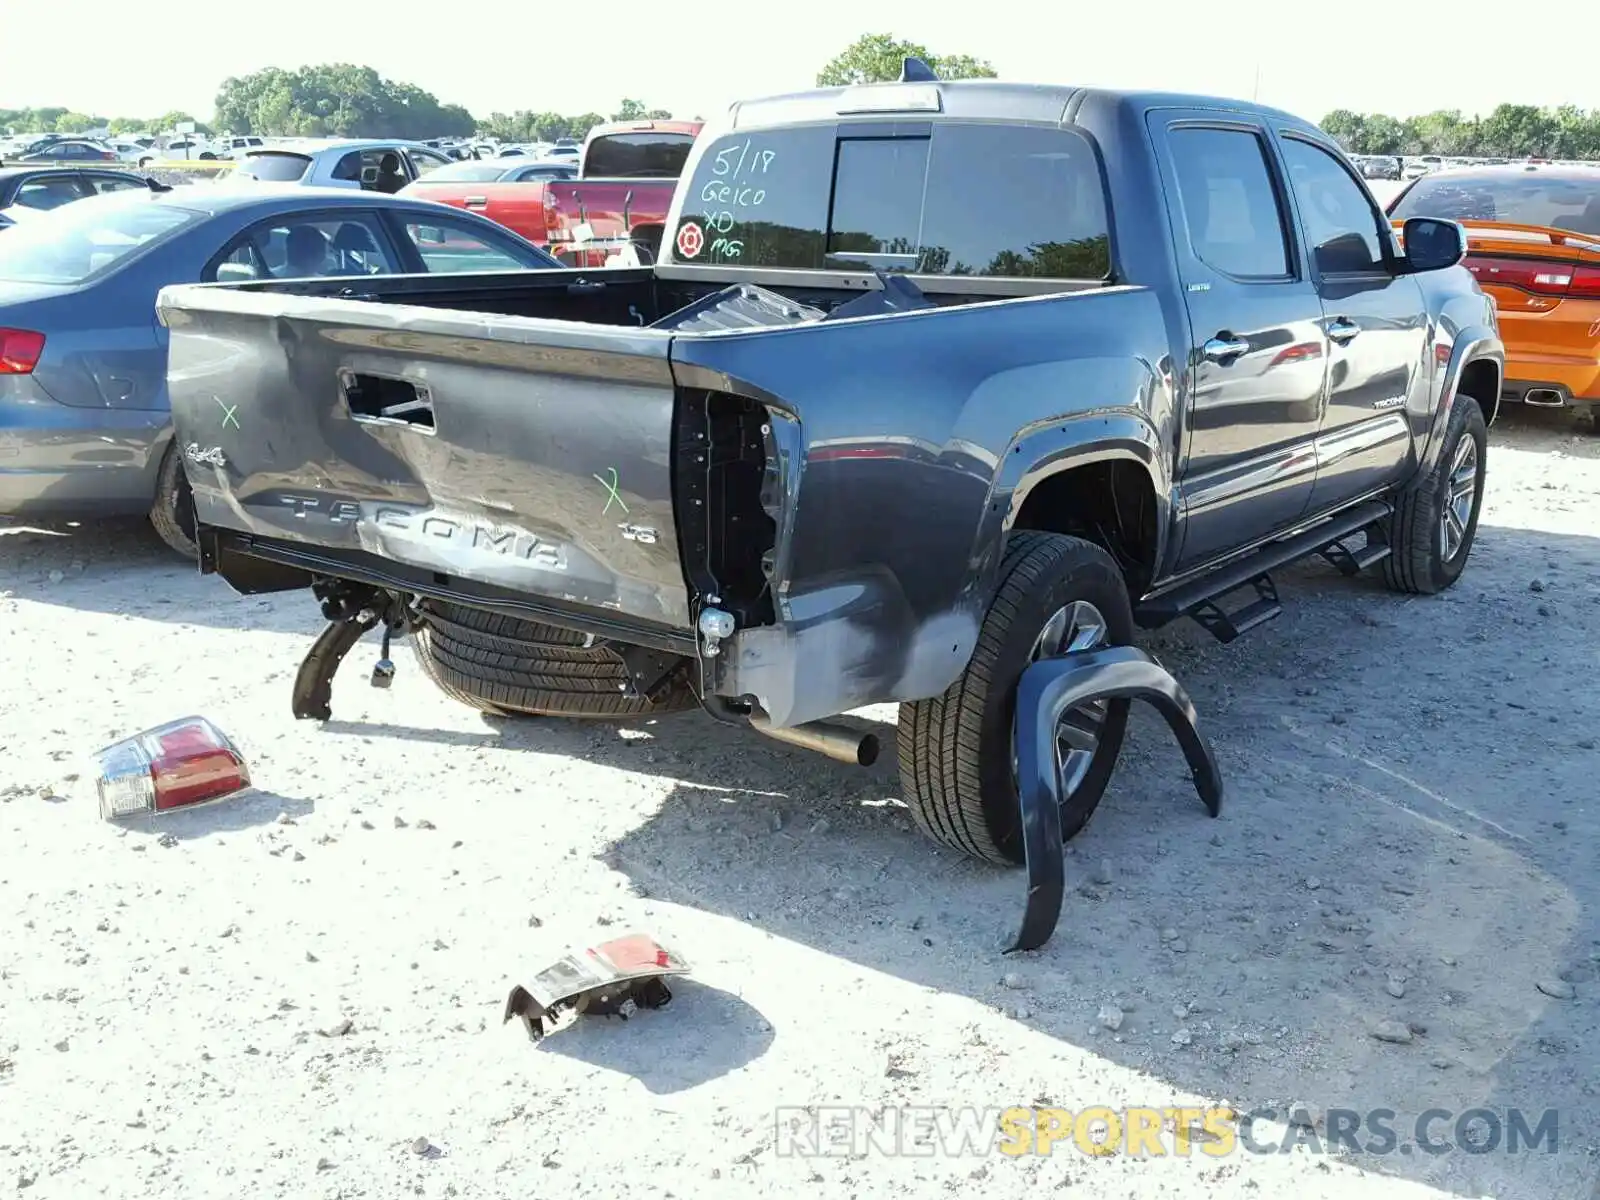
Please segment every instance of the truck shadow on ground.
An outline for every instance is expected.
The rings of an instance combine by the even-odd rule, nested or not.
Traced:
[[[686,715],[589,756],[682,780],[655,818],[614,842],[606,858],[652,896],[747,920],[773,934],[918,984],[1013,1009],[1020,999],[997,985],[1003,971],[1023,973],[1028,1025],[1138,1072],[1242,1108],[1394,1109],[1401,1143],[1425,1109],[1449,1110],[1430,1137],[1473,1137],[1454,1117],[1476,1108],[1521,1109],[1531,1129],[1545,1110],[1558,1109],[1565,1153],[1510,1156],[1502,1153],[1362,1156],[1362,1165],[1468,1194],[1570,1195],[1595,1168],[1572,1135],[1597,1119],[1595,970],[1600,963],[1600,890],[1593,873],[1600,837],[1588,815],[1599,765],[1600,697],[1593,685],[1600,621],[1600,540],[1484,527],[1474,570],[1442,597],[1409,599],[1311,565],[1285,576],[1286,614],[1252,638],[1224,647],[1181,625],[1144,640],[1192,692],[1230,788],[1222,820],[1207,820],[1170,736],[1153,714],[1139,716],[1102,811],[1069,849],[1069,896],[1055,940],[1037,954],[1004,960],[998,953],[1020,918],[1024,877],[946,852],[912,832],[893,771],[893,726],[884,726],[885,763],[857,772]],[[1099,1026],[1098,1012],[1113,1001],[1127,1014],[1117,1038]],[[1382,1022],[1399,1023],[1401,1045],[1373,1037]],[[524,732],[547,746],[568,734]]]

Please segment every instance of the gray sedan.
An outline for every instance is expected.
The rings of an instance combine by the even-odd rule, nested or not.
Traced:
[[[0,517],[46,520],[148,513],[159,534],[176,550],[194,556],[187,484],[172,437],[166,386],[167,332],[156,319],[153,300],[168,283],[327,276],[480,272],[560,268],[558,260],[488,219],[435,203],[347,190],[269,186],[239,190],[192,186],[165,192],[131,191],[99,196],[31,217],[0,234]]]

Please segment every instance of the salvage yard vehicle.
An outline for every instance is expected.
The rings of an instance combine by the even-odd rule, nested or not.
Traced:
[[[343,289],[380,274],[515,271],[558,266],[553,258],[490,221],[422,202],[361,192],[279,187],[240,189],[149,187],[133,176],[137,186],[35,214],[0,233],[0,517],[38,520],[147,514],[159,535],[180,554],[195,555],[181,442],[173,440],[167,397],[166,330],[155,321],[154,304],[161,286],[181,281],[335,276]]]
[[[350,138],[282,142],[234,153],[239,165],[228,177],[229,181],[248,182],[295,183],[303,186],[348,188],[394,194],[417,179],[454,162],[447,154],[422,144],[392,139],[357,139]]]
[[[869,704],[900,701],[898,752],[904,799],[926,833],[972,856],[1008,863],[1022,856],[1012,720],[1017,682],[1032,660],[1130,643],[1137,631],[1188,615],[1226,642],[1280,613],[1271,571],[1319,552],[1348,575],[1376,566],[1390,589],[1426,595],[1451,586],[1467,564],[1477,524],[1503,359],[1492,306],[1464,268],[1460,226],[1426,217],[1407,222],[1402,253],[1381,210],[1337,146],[1309,122],[1255,105],[1203,98],[935,78],[913,59],[903,80],[738,103],[690,152],[655,267],[476,278],[363,280],[357,297],[330,281],[167,288],[158,306],[171,335],[170,391],[198,521],[202,565],[244,594],[310,588],[330,622],[295,683],[296,715],[327,718],[332,670],[366,629],[410,635],[423,670],[448,694],[487,711],[617,719],[691,708],[851,762],[871,759],[871,738],[831,718]],[[1112,697],[1069,710],[1055,731],[1063,836],[1082,828],[1104,793],[1125,732],[1129,701]],[[217,420],[235,407],[247,433]],[[393,675],[385,651],[373,682]]]
[[[1502,400],[1549,408],[1587,408],[1595,429],[1600,432],[1600,211],[1600,171],[1591,166],[1562,167],[1518,164],[1464,168],[1428,175],[1397,196],[1388,209],[1395,224],[1417,215],[1452,220],[1465,227],[1469,245],[1466,265],[1496,306],[1507,354]]]
[[[636,246],[650,262],[658,254],[666,217],[682,170],[701,122],[631,121],[596,126],[588,135],[580,155],[578,147],[555,147],[546,156],[534,158],[518,153],[468,165],[480,170],[446,169],[432,173],[405,189],[406,193],[473,211],[502,224],[558,256],[566,265],[597,267],[624,245]],[[504,167],[505,174],[497,178],[482,171]],[[571,156],[553,157],[553,150],[572,150]]]
[[[169,187],[153,179],[123,170],[64,166],[29,166],[25,167],[0,168],[0,212],[16,208],[47,210],[108,192],[128,190],[167,191]]]

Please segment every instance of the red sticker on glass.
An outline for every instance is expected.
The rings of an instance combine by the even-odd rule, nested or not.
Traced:
[[[702,252],[704,245],[704,237],[702,229],[697,223],[687,222],[681,226],[677,234],[676,243],[679,254],[685,258],[695,258]]]

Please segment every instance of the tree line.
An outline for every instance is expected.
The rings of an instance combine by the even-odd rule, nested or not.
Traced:
[[[222,81],[211,120],[198,120],[189,113],[176,111],[149,118],[97,115],[60,107],[0,109],[0,131],[75,134],[108,127],[112,134],[163,134],[193,120],[198,132],[269,136],[354,136],[417,139],[479,135],[510,142],[552,141],[565,137],[581,138],[594,126],[610,120],[669,119],[674,113],[627,98],[611,114],[526,110],[476,117],[461,105],[445,103],[415,84],[388,79],[369,67],[334,63],[288,70],[273,67]],[[992,65],[968,55],[934,55],[924,46],[885,34],[864,35],[824,66],[816,81],[823,86],[898,79],[904,56],[924,58],[942,78],[995,77]]]
[[[155,117],[110,117],[58,107],[0,109],[0,132],[77,134],[106,128],[113,134],[167,134],[191,120],[202,135],[223,132],[235,135],[391,137],[408,139],[483,136],[511,142],[552,141],[564,137],[583,137],[593,126],[609,121],[670,118],[670,111],[625,98],[612,113],[496,112],[480,120],[462,106],[442,103],[432,94],[414,85],[387,79],[370,68],[340,63],[289,70],[271,68],[223,81],[218,93],[213,117],[208,121],[178,110]]]
[[[1527,105],[1502,104],[1486,116],[1465,116],[1458,110],[1442,110],[1402,120],[1382,113],[1361,113],[1340,109],[1325,116],[1320,126],[1350,153],[1400,155],[1430,154],[1453,157],[1545,158],[1583,160],[1600,159],[1600,113],[1571,106],[1550,109]]]

